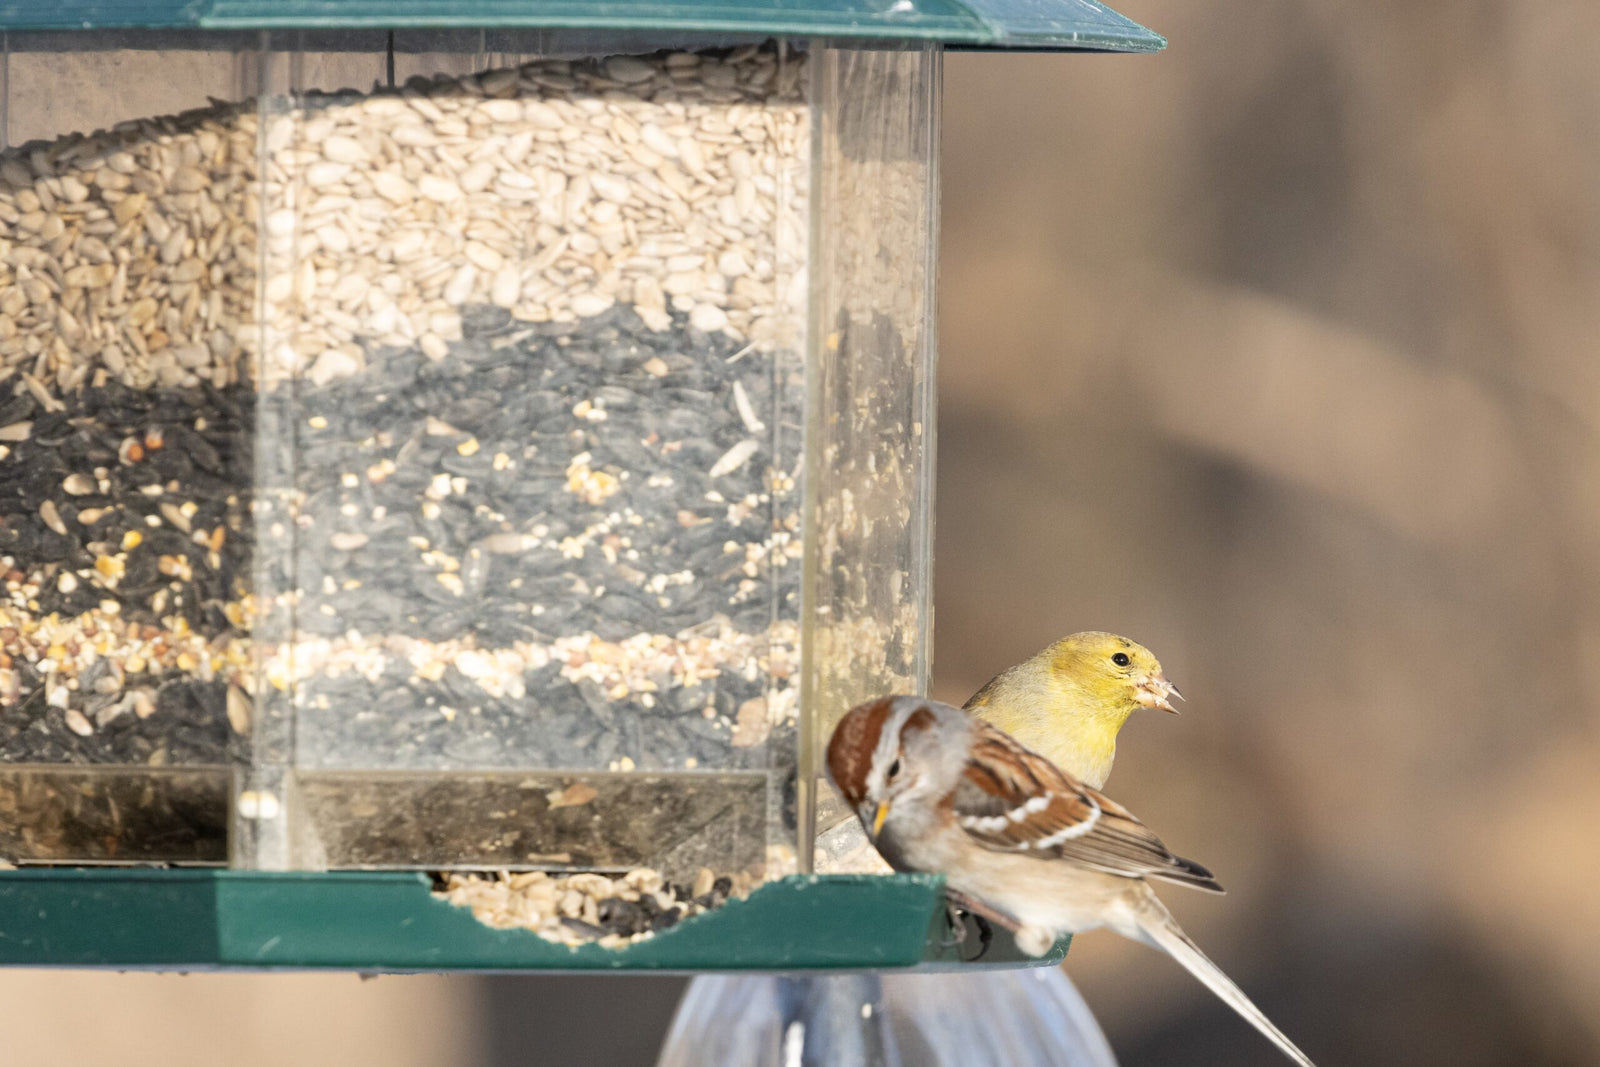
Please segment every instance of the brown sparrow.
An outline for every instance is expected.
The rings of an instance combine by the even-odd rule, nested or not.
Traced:
[[[896,870],[944,875],[952,903],[1014,931],[1019,948],[1042,956],[1060,936],[1104,927],[1168,953],[1303,1067],[1314,1065],[1183,932],[1146,880],[1157,879],[1220,893],[1223,889],[1203,866],[1177,856],[1128,811],[999,730],[950,705],[912,696],[885,697],[856,707],[840,721],[829,742],[826,755],[828,776],[859,818],[880,855]]]

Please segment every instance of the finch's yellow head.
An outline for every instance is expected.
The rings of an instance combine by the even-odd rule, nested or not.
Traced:
[[[1062,639],[1039,654],[1036,661],[1046,668],[1052,681],[1064,689],[1086,698],[1087,706],[1119,710],[1125,716],[1137,708],[1156,708],[1177,713],[1169,698],[1182,696],[1166,677],[1158,660],[1148,649],[1125,637],[1100,631],[1085,631]]]
[[[1135,642],[1114,634],[1094,631],[1072,634],[993,679],[967,702],[966,709],[1047,756],[1066,772],[1098,789],[1104,782],[1114,761],[1116,737],[1126,720],[1139,708],[1158,708],[1175,713],[1169,698],[1182,696],[1167,679],[1152,652]]]

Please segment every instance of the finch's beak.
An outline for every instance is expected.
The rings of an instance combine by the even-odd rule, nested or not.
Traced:
[[[881,831],[881,829],[886,819],[890,809],[888,801],[878,803],[872,823],[871,831],[871,835],[875,842]]]
[[[1164,675],[1159,672],[1153,675],[1147,675],[1137,680],[1135,700],[1138,704],[1147,708],[1158,708],[1173,714],[1178,714],[1178,710],[1171,703],[1169,698],[1174,697],[1180,700],[1184,699],[1177,687],[1167,680]]]

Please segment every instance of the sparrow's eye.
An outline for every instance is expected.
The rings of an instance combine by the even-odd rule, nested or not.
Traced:
[[[1125,652],[1117,652],[1112,657],[1112,662],[1118,666],[1127,666],[1130,662],[1130,658]]]
[[[887,777],[890,781],[897,777],[901,769],[901,761],[897,758],[892,762],[887,771]]]

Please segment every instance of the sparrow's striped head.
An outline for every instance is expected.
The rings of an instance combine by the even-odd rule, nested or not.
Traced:
[[[948,792],[960,778],[971,722],[964,711],[947,705],[915,696],[884,697],[855,707],[839,722],[828,744],[826,760],[828,776],[876,839],[895,799],[910,792]]]

